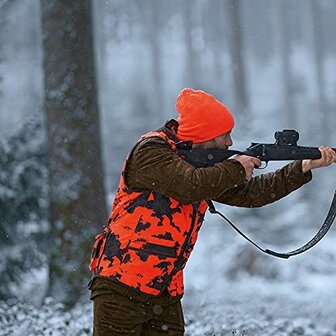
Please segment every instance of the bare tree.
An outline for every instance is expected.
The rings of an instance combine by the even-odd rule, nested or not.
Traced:
[[[50,214],[51,232],[50,247],[49,294],[71,305],[77,301],[88,280],[88,267],[90,244],[92,237],[106,221],[107,217],[106,213],[100,138],[100,130],[96,91],[92,34],[91,4],[89,0],[74,1],[60,0],[41,0],[45,80],[45,105],[47,120],[49,174],[50,192]]]
[[[228,34],[229,49],[232,67],[233,77],[234,96],[235,110],[239,111],[244,113],[248,106],[248,98],[246,85],[245,70],[243,57],[244,53],[243,37],[242,32],[241,10],[242,4],[240,0],[226,0],[227,10],[227,16],[229,27],[229,36]]]
[[[293,81],[290,61],[291,57],[292,45],[290,24],[291,24],[290,18],[289,14],[291,9],[288,2],[280,2],[278,3],[280,14],[280,25],[281,29],[280,36],[281,39],[280,44],[281,62],[283,91],[284,95],[284,103],[286,124],[291,128],[295,128],[296,124],[296,113],[294,103],[294,89],[292,83]]]
[[[327,132],[329,124],[329,119],[327,102],[326,91],[326,86],[323,66],[325,58],[325,47],[323,41],[324,36],[323,32],[322,9],[321,4],[315,0],[310,0],[309,2],[310,10],[312,15],[313,27],[313,40],[314,48],[313,48],[315,63],[317,80],[318,100],[318,109],[320,113],[321,126],[321,130],[326,130],[319,133],[323,136],[319,139],[327,144],[329,141],[329,132]]]
[[[188,86],[197,88],[201,88],[200,73],[200,69],[198,65],[198,56],[197,52],[194,47],[194,42],[193,44],[195,29],[195,3],[189,0],[182,0],[181,7],[181,13],[183,20],[184,28],[184,32],[186,52],[186,82]]]
[[[216,87],[220,86],[222,91],[227,91],[223,86],[223,82],[225,78],[225,59],[227,58],[226,53],[226,41],[225,37],[227,32],[225,24],[222,23],[225,22],[225,5],[223,0],[214,0],[205,6],[202,19],[202,26],[204,30],[205,38],[213,54],[213,61],[214,87]],[[219,22],[219,24],[214,24],[214,22]],[[217,89],[214,88],[213,91]]]
[[[9,0],[0,0],[0,31],[3,31],[5,26],[7,22],[6,17],[7,13],[13,5],[14,4],[13,0],[11,3]],[[3,94],[1,84],[2,86],[3,80],[3,75],[1,71],[0,73],[0,99]],[[6,116],[4,113],[0,113],[0,118],[1,124],[5,124],[5,120]],[[2,64],[5,60],[3,56],[3,51],[4,50],[0,49],[0,65],[2,65]],[[2,34],[0,34],[0,44],[4,43],[2,40]]]
[[[163,119],[164,111],[163,113],[164,105],[163,83],[164,81],[162,67],[162,56],[160,39],[161,37],[161,28],[162,22],[159,20],[162,18],[161,11],[161,7],[163,4],[158,1],[152,1],[149,6],[150,12],[149,27],[148,37],[149,35],[151,53],[152,59],[152,69],[154,88],[153,86],[154,92],[155,102],[154,109],[155,117],[159,126],[164,120]]]

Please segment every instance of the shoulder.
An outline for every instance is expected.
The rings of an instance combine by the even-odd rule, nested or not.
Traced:
[[[135,190],[135,189],[148,188],[148,181],[159,174],[161,179],[162,170],[161,167],[172,161],[172,157],[175,157],[175,152],[167,141],[160,137],[148,137],[138,141],[131,151],[126,161],[125,170],[125,178],[129,187]]]
[[[161,137],[157,136],[151,136],[140,140],[135,146],[133,153],[134,154],[138,154],[136,153],[151,150],[166,150],[173,151],[173,150],[171,146],[168,141]]]

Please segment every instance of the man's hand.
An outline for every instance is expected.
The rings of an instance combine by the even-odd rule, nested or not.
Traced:
[[[245,170],[246,176],[246,180],[249,181],[252,177],[254,168],[259,167],[260,167],[261,163],[261,161],[257,158],[249,156],[243,155],[239,155],[234,158],[234,160],[239,161],[243,166]]]
[[[305,173],[312,169],[329,166],[333,163],[336,163],[336,152],[330,148],[321,146],[319,148],[322,157],[320,159],[310,160],[303,160],[302,163],[302,169],[303,173]]]

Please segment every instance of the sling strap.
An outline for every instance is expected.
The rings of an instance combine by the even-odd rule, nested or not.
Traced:
[[[209,210],[211,214],[217,214],[221,216],[225,221],[227,221],[230,226],[244,238],[257,248],[263,252],[270,255],[280,258],[287,259],[292,256],[300,254],[308,250],[317,244],[326,234],[329,230],[333,223],[336,216],[336,191],[335,191],[333,199],[327,215],[323,224],[320,229],[313,238],[301,247],[292,251],[285,253],[281,253],[273,251],[269,249],[265,249],[261,247],[253,241],[231,222],[228,218],[218,211],[216,209],[212,201],[211,200],[207,201],[209,206]]]

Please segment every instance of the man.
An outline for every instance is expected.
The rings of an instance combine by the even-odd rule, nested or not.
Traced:
[[[292,192],[312,179],[311,169],[326,166],[336,161],[336,153],[328,148],[320,148],[322,158],[318,160],[295,161],[274,172],[253,178],[254,167],[262,164],[258,158],[241,155],[206,168],[195,168],[176,154],[176,142],[183,140],[192,140],[195,147],[226,149],[233,144],[230,132],[234,126],[234,119],[230,111],[214,97],[200,90],[183,89],[177,98],[176,107],[179,114],[178,122],[174,120],[167,122],[163,128],[143,135],[131,150],[126,160],[122,171],[121,178],[107,226],[101,234],[96,237],[90,268],[94,273],[89,287],[92,291],[91,298],[94,302],[94,335],[184,335],[184,321],[180,302],[183,294],[183,270],[195,244],[207,207],[206,200],[212,200],[226,204],[243,207],[259,207],[276,201]]]

